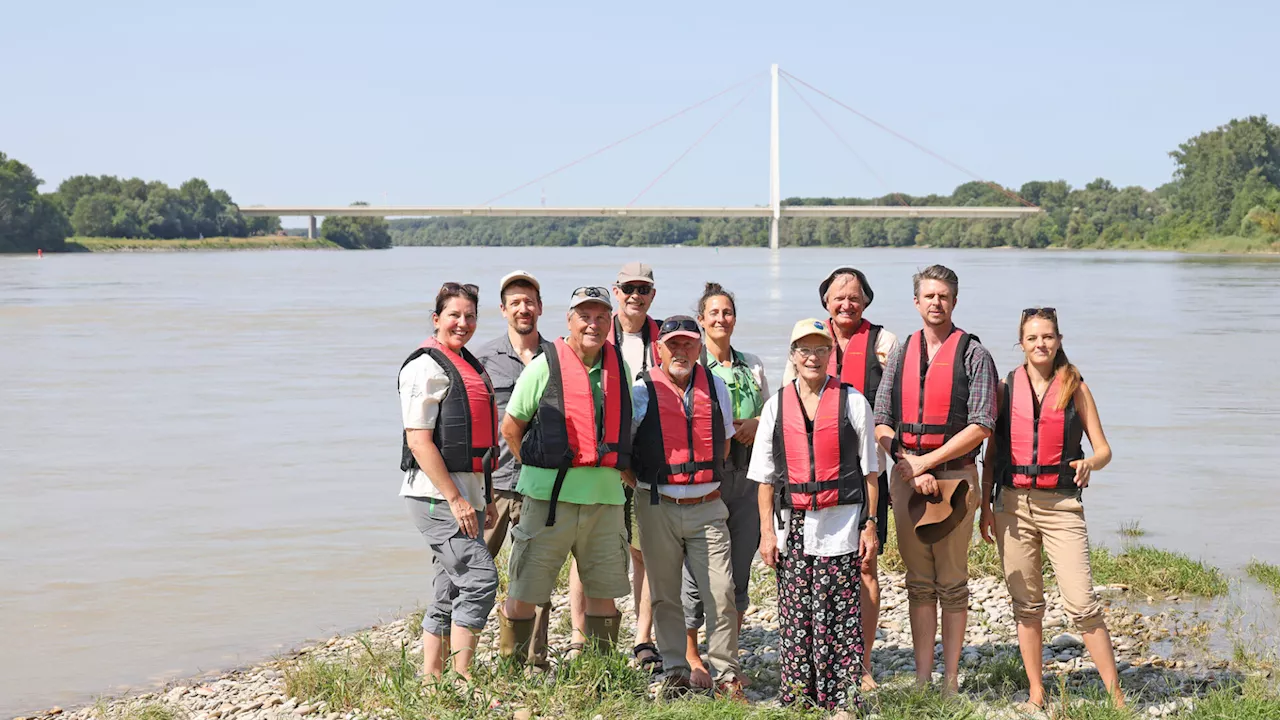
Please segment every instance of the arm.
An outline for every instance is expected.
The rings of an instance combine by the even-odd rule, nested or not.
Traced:
[[[859,537],[859,548],[860,556],[864,558],[872,557],[879,551],[879,541],[877,531],[877,524],[888,521],[884,518],[878,518],[873,522],[869,521],[864,524]],[[872,472],[865,475],[865,507],[869,509],[866,514],[869,517],[874,508],[878,507],[879,472]]]
[[[528,422],[515,417],[508,413],[504,416],[501,427],[501,434],[517,463],[522,462],[521,455],[522,439],[528,428]]]
[[[759,483],[757,497],[760,520],[760,529],[761,539],[759,547],[759,553],[764,563],[771,568],[776,566],[778,556],[777,537],[772,521],[774,512],[773,498],[774,492],[771,484]]]
[[[984,541],[990,543],[994,543],[994,527],[993,494],[995,482],[995,474],[996,448],[994,442],[989,442],[986,447],[983,461],[982,480],[982,490],[979,520],[980,535]],[[1003,405],[1005,394],[1005,383],[1001,381],[1000,390],[997,394],[997,410]]]
[[[1088,386],[1082,381],[1074,396],[1074,400],[1083,422],[1093,453],[1091,457],[1071,462],[1071,466],[1076,468],[1076,485],[1082,488],[1088,486],[1091,472],[1102,469],[1109,464],[1112,458],[1112,451],[1104,433],[1094,399]]]

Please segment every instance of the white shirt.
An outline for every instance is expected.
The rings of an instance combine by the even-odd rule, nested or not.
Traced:
[[[817,510],[807,510],[804,526],[804,551],[806,555],[827,557],[856,553],[859,545],[859,531],[858,524],[862,504],[852,505],[839,505]],[[778,471],[774,464],[772,447],[779,395],[775,394],[767,400],[761,414],[748,470],[748,478],[762,484],[787,481],[785,477],[777,477]],[[865,397],[852,388],[847,397],[847,414],[858,434],[860,442],[859,454],[863,474],[878,473],[880,466],[877,454],[871,408]],[[783,549],[790,526],[790,512],[783,509],[784,528],[779,537],[778,546]],[[795,392],[791,383],[786,383],[780,392]]]
[[[439,405],[449,390],[450,382],[445,370],[427,354],[423,354],[404,367],[399,374],[399,390],[403,428],[408,429],[434,430],[439,414]],[[484,508],[484,473],[462,472],[449,474],[461,495],[476,509]],[[421,469],[406,471],[399,494],[403,497],[424,497],[443,500],[444,496]]]
[[[653,367],[653,360],[652,349],[645,346],[642,332],[630,333],[623,331],[621,335],[619,342],[622,355],[625,363],[637,375]],[[655,343],[657,338],[652,338]],[[634,381],[635,377],[629,378]]]
[[[711,482],[686,485],[660,484],[658,490],[660,494],[674,498],[685,498],[702,497],[720,488],[720,482]],[[711,380],[721,409],[725,430],[725,439],[732,438],[734,433],[732,400],[725,384],[720,378],[708,373]],[[639,380],[634,383],[632,390],[633,415],[632,432],[633,439],[640,424],[647,414],[648,406],[648,390],[643,380]],[[693,400],[693,383],[691,382],[684,392],[684,401],[687,413],[691,408]],[[650,492],[650,483],[637,482],[637,494]],[[722,447],[714,449],[716,453],[724,452]]]

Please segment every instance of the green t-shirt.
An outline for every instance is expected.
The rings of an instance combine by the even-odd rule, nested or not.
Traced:
[[[568,470],[557,501],[578,504],[622,505],[626,502],[619,470],[605,467],[576,467]],[[506,411],[515,418],[527,422],[532,420],[549,381],[549,369],[545,355],[539,355],[524,368],[513,389]],[[539,500],[550,500],[557,470],[522,464],[516,491]],[[595,414],[598,422],[603,415],[604,399],[601,387],[602,355],[588,373],[595,401]],[[630,369],[624,363],[624,379],[631,377]],[[623,383],[629,390],[631,383]]]
[[[710,358],[708,363],[710,371],[724,382],[730,394],[734,408],[734,420],[754,419],[760,415],[764,402],[760,387],[741,353],[734,352],[733,365],[729,368]]]

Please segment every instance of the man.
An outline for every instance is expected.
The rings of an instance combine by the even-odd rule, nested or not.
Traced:
[[[828,364],[828,374],[858,389],[874,408],[885,364],[898,346],[898,339],[893,333],[866,320],[862,314],[873,301],[874,293],[864,273],[852,267],[840,267],[833,270],[818,286],[820,297],[829,317],[828,326],[832,329],[835,342]],[[878,554],[865,558],[861,566],[861,602],[864,648],[861,683],[863,690],[868,691],[876,687],[871,670],[872,651],[877,632],[880,606]],[[877,507],[864,519],[875,526],[881,554],[887,542],[889,502],[889,472],[885,470],[880,474]],[[885,453],[881,449],[878,459],[880,468],[887,468]],[[793,374],[793,366],[788,362],[787,373]]]
[[[538,321],[543,311],[539,281],[532,275],[520,269],[505,275],[500,282],[500,309],[508,325],[505,332],[480,348],[476,355],[493,381],[498,417],[503,415],[517,380],[526,366],[550,344],[538,331]],[[499,466],[492,474],[493,498],[496,517],[492,528],[486,529],[484,540],[492,557],[497,558],[507,536],[508,528],[519,524],[523,496],[514,488],[521,470],[505,440],[500,438]],[[529,665],[546,669],[547,665],[548,627],[551,606],[549,602],[539,606],[536,612],[535,632],[527,660]]]
[[[521,469],[516,489],[523,497],[521,518],[512,530],[513,548],[510,559],[508,596],[499,615],[501,655],[524,663],[534,628],[536,606],[547,603],[567,554],[574,554],[585,593],[585,628],[587,640],[603,651],[611,651],[617,640],[620,615],[613,600],[629,592],[623,509],[625,499],[619,471],[630,466],[632,416],[629,371],[618,350],[606,340],[612,308],[607,288],[583,287],[572,292],[567,320],[569,333],[528,364],[515,384],[502,423],[502,435]]]
[[[734,432],[732,402],[726,385],[699,363],[702,346],[698,323],[689,316],[674,316],[661,323],[658,339],[660,366],[643,373],[633,387],[633,471],[623,472],[624,482],[635,487],[633,502],[644,555],[662,560],[648,565],[647,571],[658,649],[665,661],[664,694],[678,696],[691,690],[691,668],[685,656],[685,622],[682,595],[683,566],[688,564],[706,608],[710,662],[721,692],[731,697],[742,697],[737,656],[737,620],[727,506],[720,499],[721,470]]]
[[[928,684],[932,678],[934,644],[941,604],[945,690],[956,691],[958,684],[958,664],[964,640],[968,604],[967,553],[979,491],[975,459],[982,441],[991,436],[995,425],[997,376],[993,359],[977,338],[954,326],[951,316],[958,296],[958,276],[951,270],[938,264],[917,272],[913,278],[915,305],[925,325],[890,356],[876,401],[876,436],[882,447],[900,460],[894,467],[891,487],[900,553],[907,568],[906,580],[918,684]],[[942,483],[953,484],[961,481],[967,484],[963,518],[949,534],[932,544],[923,543],[914,531],[908,507],[911,494],[938,495]]]
[[[660,364],[657,347],[659,324],[648,314],[656,295],[653,270],[647,263],[629,262],[622,267],[616,277],[613,293],[618,305],[618,311],[613,318],[608,340],[619,347],[628,366],[637,376]],[[652,633],[653,616],[645,563],[641,548],[640,535],[634,516],[632,490],[628,487],[624,509],[632,566],[633,599],[636,612],[634,656],[642,668],[657,672],[663,670],[663,657],[654,649]]]

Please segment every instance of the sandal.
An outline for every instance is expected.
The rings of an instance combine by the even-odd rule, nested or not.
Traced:
[[[569,645],[568,650],[565,654],[565,658],[568,660],[573,660],[580,656],[586,649],[586,642],[571,642]]]
[[[659,674],[664,672],[663,659],[656,646],[651,642],[636,644],[633,649],[633,653],[640,669],[648,671],[651,674]],[[651,653],[646,657],[641,658],[641,654],[646,652]]]

